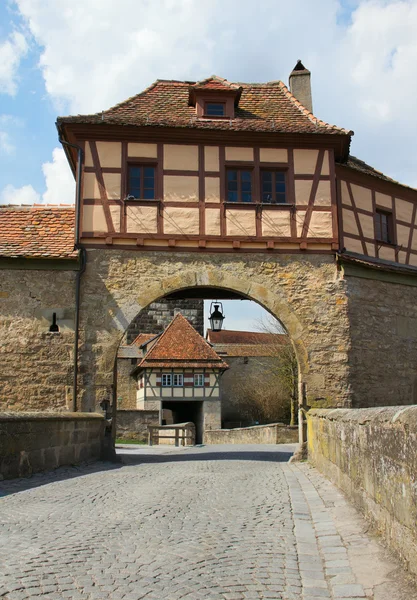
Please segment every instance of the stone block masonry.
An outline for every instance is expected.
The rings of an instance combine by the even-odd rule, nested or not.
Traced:
[[[42,413],[14,412],[16,413],[0,413],[0,477],[6,479],[29,476],[36,472],[53,469],[61,466],[75,464],[89,460],[95,460],[101,457],[104,439],[105,421],[103,416],[93,413]]]
[[[325,255],[271,255],[266,261],[263,255],[204,253],[206,254],[125,251],[113,248],[108,250],[88,250],[87,267],[83,277],[81,297],[81,329],[85,336],[80,348],[80,366],[82,373],[79,390],[79,406],[84,410],[98,410],[101,401],[111,398],[114,378],[114,362],[118,347],[125,332],[142,309],[166,295],[185,289],[200,287],[231,290],[259,303],[281,320],[293,341],[300,368],[300,381],[306,384],[308,403],[322,406],[350,406],[348,352],[351,341],[347,313],[346,282],[339,277],[334,257]],[[220,424],[212,422],[208,428],[218,428]]]
[[[163,298],[158,301],[152,303],[141,311],[128,327],[126,335],[126,344],[132,343],[139,333],[161,333],[165,329],[179,311],[190,322],[200,335],[204,336],[204,301],[197,299],[180,299],[172,300]]]
[[[0,282],[0,411],[40,411],[45,410],[65,411],[71,408],[73,368],[75,284],[75,272],[58,270],[1,269]],[[58,315],[57,323],[60,329],[59,333],[49,333],[53,311]]]
[[[379,277],[377,272],[367,269],[366,277],[346,276],[348,302],[346,307],[351,330],[351,342],[349,354],[350,376],[350,383],[352,391],[352,408],[417,404],[417,287],[392,282],[369,278],[370,276]]]
[[[263,425],[243,428],[211,430],[204,433],[204,444],[275,444],[298,443],[298,426],[291,427],[281,423],[275,423],[273,424]]]
[[[118,410],[116,418],[116,437],[128,440],[135,440],[147,443],[148,439],[148,425],[159,425],[159,411],[143,410]]]
[[[308,442],[309,460],[327,477],[339,486],[370,521],[375,529],[383,535],[389,544],[407,565],[410,571],[417,575],[417,487],[416,483],[417,465],[417,406],[360,409],[312,410],[308,411]]]

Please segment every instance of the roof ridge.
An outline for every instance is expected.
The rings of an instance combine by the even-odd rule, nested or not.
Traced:
[[[149,352],[148,352],[144,358],[149,359],[149,357],[164,337],[166,333],[171,327],[176,320],[180,317],[186,321],[188,325],[188,322],[179,311],[175,316],[168,325],[165,329],[160,336],[158,340],[152,347]]]
[[[323,127],[330,128],[334,130],[342,132],[348,135],[354,135],[353,131],[330,124],[318,118],[310,111],[296,98],[285,84],[281,81],[278,82],[282,90],[287,97],[296,107],[296,108],[314,124],[319,127]]]
[[[158,345],[160,348],[163,344],[163,340],[173,325],[179,321],[183,321],[185,326],[189,329],[191,333],[195,334],[199,338],[198,341],[203,343],[209,350],[212,356],[210,358],[202,359],[191,359],[194,360],[212,360],[210,361],[217,360],[224,362],[222,360],[215,351],[210,343],[206,341],[204,337],[200,335],[189,321],[183,316],[181,312],[178,312],[160,336],[156,343],[152,347],[149,352],[145,355],[141,363],[145,361],[152,360],[152,356],[158,349]],[[182,359],[174,359],[170,358],[169,360],[184,360]],[[155,360],[159,360],[157,357]]]
[[[52,204],[48,203],[48,204],[39,203],[27,204],[23,203],[19,204],[12,204],[0,204],[0,209],[7,208],[29,208],[36,209],[53,208],[62,209],[75,208],[75,204]]]
[[[211,81],[215,81],[220,83],[229,88],[234,88],[237,90],[240,86],[236,83],[228,80],[215,74],[212,75],[204,79],[197,81],[194,85],[194,87],[201,86],[203,86]]]

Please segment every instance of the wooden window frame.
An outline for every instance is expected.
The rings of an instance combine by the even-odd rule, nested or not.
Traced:
[[[158,199],[158,164],[154,161],[150,162],[146,162],[139,160],[137,161],[128,161],[126,168],[126,195],[125,200],[131,201],[133,202],[138,201],[147,202],[151,202]],[[130,168],[141,168],[141,197],[136,197],[129,194],[130,182]],[[143,198],[144,190],[144,168],[154,168],[154,198]]]
[[[172,373],[172,387],[177,387],[175,388],[184,387],[184,374],[182,373]],[[175,378],[179,378],[178,379],[177,383],[175,383]]]
[[[376,207],[375,212],[374,219],[375,235],[375,239],[378,243],[392,246],[396,246],[394,225],[393,216],[393,212],[388,209]],[[387,234],[388,240],[382,239],[382,224],[380,220],[380,227],[381,237],[378,237],[378,227],[377,223],[378,217],[384,215],[387,217]]]
[[[266,206],[275,205],[288,205],[288,169],[278,169],[273,167],[269,168],[267,167],[261,167],[259,171],[259,183],[260,187],[259,194],[260,203]],[[263,201],[262,173],[269,172],[273,174],[273,179],[272,188],[274,199],[270,202]],[[276,173],[284,173],[285,193],[285,202],[276,202]]]
[[[224,101],[209,100],[205,100],[204,103],[204,115],[202,115],[206,118],[213,119],[221,119],[228,118],[227,113],[227,103]],[[207,111],[207,107],[212,104],[216,104],[224,106],[223,107],[223,114],[221,115],[209,115]]]
[[[225,183],[226,187],[225,194],[225,202],[231,205],[235,205],[237,204],[250,206],[257,203],[256,196],[254,188],[255,177],[254,176],[254,166],[239,166],[227,165],[225,169]],[[228,199],[228,171],[249,172],[251,175],[251,201],[247,202],[243,201],[241,196],[242,192],[241,187],[241,179],[242,178],[238,177],[238,188],[237,192],[238,196],[238,200],[234,201]]]
[[[172,387],[172,373],[162,373],[161,376],[161,387]],[[164,381],[164,377],[165,379],[165,384]]]
[[[205,387],[205,377],[204,373],[194,373],[194,387]],[[203,383],[198,383],[198,381],[200,381]]]

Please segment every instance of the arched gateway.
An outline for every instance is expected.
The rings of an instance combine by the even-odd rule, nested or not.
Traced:
[[[159,298],[185,290],[221,289],[258,302],[283,323],[293,343],[299,366],[299,379],[306,406],[357,407],[416,403],[417,393],[417,238],[416,233],[417,193],[349,155],[352,132],[323,122],[311,113],[310,73],[299,62],[290,77],[291,92],[281,81],[258,84],[235,84],[215,76],[199,82],[157,81],[147,90],[100,114],[58,118],[59,136],[77,180],[76,206],[0,207],[0,280],[2,409],[15,410],[97,410],[113,396],[116,352],[124,332],[140,310]]]
[[[292,341],[299,365],[300,382],[306,391],[307,400],[310,404],[350,406],[346,385],[349,339],[349,332],[343,279],[339,278],[334,258],[330,256],[276,256],[266,257],[262,255],[236,256],[213,254],[196,255],[155,253],[139,254],[127,251],[104,250],[89,250],[80,310],[81,328],[85,333],[85,343],[80,353],[80,370],[89,373],[88,383],[78,385],[82,410],[92,410],[110,395],[113,382],[113,366],[120,341],[129,324],[143,308],[162,297],[185,289],[198,291],[223,290],[257,302],[282,322]]]

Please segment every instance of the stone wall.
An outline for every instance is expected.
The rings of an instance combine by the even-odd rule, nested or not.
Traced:
[[[345,281],[339,277],[333,255],[272,255],[267,258],[260,254],[170,253],[112,249],[88,250],[87,265],[82,284],[81,327],[86,336],[81,351],[80,407],[84,410],[95,410],[102,400],[111,399],[114,362],[118,346],[126,329],[142,308],[175,291],[200,286],[232,290],[258,302],[281,320],[293,341],[300,368],[300,380],[305,383],[310,404],[330,406],[349,406],[351,402],[348,359],[350,339]]]
[[[275,444],[298,443],[298,426],[289,426],[279,423],[242,428],[213,430],[204,432],[204,444]]]
[[[311,410],[308,414],[308,442],[309,460],[326,476],[342,489],[347,495],[365,514],[376,530],[384,536],[388,543],[406,563],[411,571],[417,575],[417,406],[405,407],[398,406],[389,408],[380,408],[337,410]]]
[[[114,401],[114,367],[117,350],[126,330],[142,309],[164,296],[185,288],[201,287],[232,290],[260,303],[284,324],[294,345],[300,368],[300,384],[305,384],[307,404],[313,407],[358,407],[417,402],[417,290],[415,285],[370,279],[370,268],[366,279],[339,269],[331,255],[289,255],[235,254],[156,252],[111,249],[105,250],[87,250],[87,263],[81,286],[79,386],[78,406],[85,411],[100,411],[100,403]],[[36,269],[2,269],[0,280],[0,410],[71,410],[75,271]],[[58,315],[59,334],[48,333],[53,311]]]
[[[37,412],[4,413],[0,414],[0,478],[6,479],[29,476],[40,471],[54,469],[61,466],[70,465],[89,460],[100,459],[104,441],[105,421],[103,416],[93,413],[55,413]]]
[[[148,439],[148,425],[159,425],[159,411],[137,410],[118,410],[116,418],[116,438],[123,439],[130,439],[137,440],[141,442],[147,443]]]
[[[126,338],[126,344],[132,343],[139,333],[160,333],[165,329],[179,311],[190,322],[200,335],[204,336],[204,301],[199,299],[178,299],[174,300],[166,299],[161,299],[157,302],[154,302],[140,312],[134,319],[127,329]]]
[[[56,410],[71,409],[74,331],[75,271],[50,270],[2,269],[0,276],[0,410],[27,411]],[[49,333],[53,312],[57,312],[57,323],[60,328],[60,333]]]
[[[121,358],[117,359],[117,410],[135,410],[137,406],[137,401],[136,397],[137,391],[137,380],[129,375],[137,363],[137,359]]]
[[[362,407],[417,404],[417,287],[362,277],[347,276],[348,312],[352,338],[349,354],[350,375],[349,380],[352,392],[353,407]],[[373,271],[368,269],[367,276],[379,276]]]

